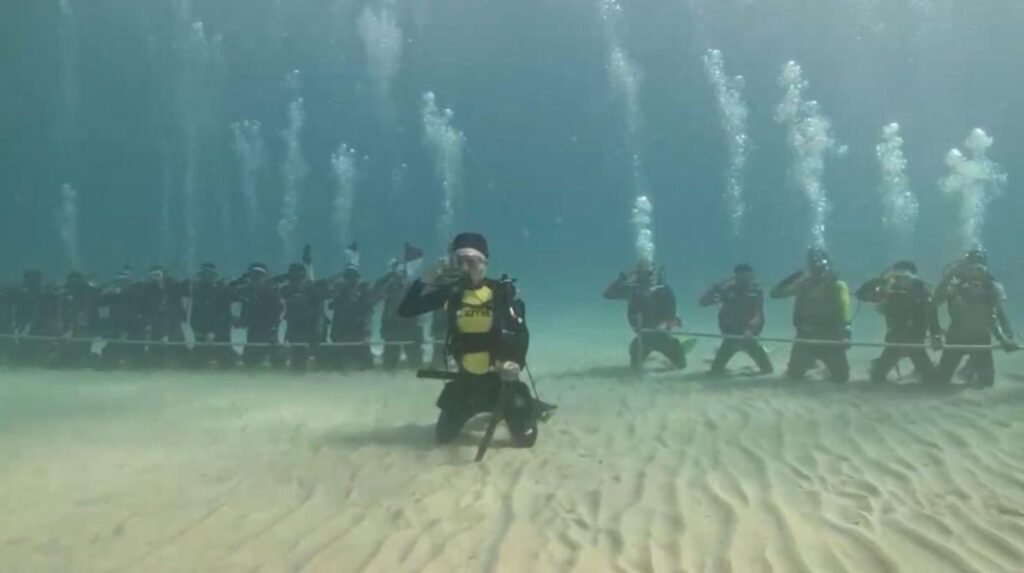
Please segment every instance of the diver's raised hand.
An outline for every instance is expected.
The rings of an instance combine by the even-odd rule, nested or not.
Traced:
[[[456,269],[445,260],[442,260],[435,263],[428,268],[424,274],[424,282],[429,285],[439,288],[450,286],[460,281],[461,275],[457,269]]]

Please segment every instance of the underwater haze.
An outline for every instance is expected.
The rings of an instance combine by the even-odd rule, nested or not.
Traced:
[[[236,270],[257,259],[280,269],[310,242],[320,266],[340,266],[347,240],[358,240],[367,260],[383,265],[408,240],[440,256],[441,233],[472,227],[488,235],[502,268],[532,282],[578,287],[598,283],[634,262],[635,230],[630,221],[636,195],[646,195],[653,204],[651,230],[658,260],[683,292],[695,291],[744,259],[771,276],[798,265],[805,247],[822,239],[846,274],[873,274],[898,257],[915,257],[931,272],[963,250],[962,195],[941,190],[948,152],[979,127],[994,140],[987,157],[1011,177],[981,216],[980,237],[1012,294],[1022,293],[1012,262],[1024,200],[1010,188],[1024,151],[1024,101],[1017,57],[1024,5],[1012,0],[823,0],[478,1],[218,0],[5,2],[2,73],[2,251],[11,277],[24,268],[41,267],[52,277],[73,266],[106,276],[122,265],[167,264],[181,275],[207,259]],[[897,230],[886,224],[885,169],[876,153],[885,126],[898,123],[905,179],[921,213]],[[803,103],[817,102],[787,121],[783,116],[788,61],[800,71]],[[350,147],[353,170],[347,202],[333,160],[341,144]],[[67,184],[74,188],[72,234],[69,238]]]
[[[1013,256],[1024,199],[1012,189],[1024,155],[1024,98],[1018,60],[1024,5],[1012,0],[732,0],[395,1],[309,0],[55,0],[4,3],[0,155],[1,249],[11,282],[26,268],[41,267],[52,280],[74,266],[105,279],[123,265],[166,264],[180,276],[208,259],[233,272],[258,259],[280,270],[311,242],[319,268],[340,269],[348,241],[359,241],[366,267],[380,270],[407,240],[439,257],[445,234],[472,228],[489,236],[498,268],[534,285],[533,298],[596,289],[637,258],[634,203],[641,195],[651,202],[650,236],[671,283],[688,296],[723,276],[741,259],[754,264],[768,282],[798,266],[807,245],[824,242],[846,276],[871,277],[897,258],[914,257],[934,281],[942,264],[961,253],[971,232],[985,245],[1012,298],[1024,297],[1024,277]],[[950,150],[962,147],[976,127],[993,141],[961,190],[944,188]],[[895,123],[896,146],[884,134]]]
[[[1020,254],[1024,167],[1024,0],[1,0],[0,5],[0,262],[0,567],[0,571],[143,572],[748,572],[1021,573],[1024,556],[1024,361],[1009,326],[1024,319],[1024,268]],[[438,313],[448,279],[424,272],[464,230],[487,236],[491,278],[509,273],[529,310],[529,333],[504,281],[458,291]],[[795,282],[809,247],[825,248],[851,290],[909,258],[927,282],[950,281],[935,299],[900,271],[861,291],[852,310],[841,284]],[[722,283],[742,261],[755,267],[759,285],[802,298],[796,341],[790,300],[767,300],[747,282]],[[678,300],[679,325],[665,288],[615,278],[647,264],[661,267]],[[979,246],[987,252],[992,277],[946,265]],[[310,244],[318,282],[281,278]],[[944,343],[929,311],[945,299],[946,346],[931,355],[919,342]],[[398,257],[423,274],[437,289],[408,288]],[[480,270],[480,257],[462,251],[462,271]],[[915,372],[898,364],[909,339]],[[434,312],[429,327],[400,315]],[[1015,321],[1003,320],[1000,283]],[[749,353],[725,368],[730,349]],[[995,318],[999,347],[987,346]]]

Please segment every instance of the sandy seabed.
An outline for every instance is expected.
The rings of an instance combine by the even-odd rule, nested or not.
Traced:
[[[638,383],[619,365],[625,341],[619,336],[577,348],[542,347],[534,366],[543,398],[561,405],[533,450],[511,449],[503,427],[483,464],[472,461],[485,419],[474,419],[460,443],[439,448],[431,442],[439,382],[415,380],[409,375],[88,372],[0,371],[0,569],[3,573],[86,572],[449,572],[640,571],[689,572],[1024,572],[1024,377],[1024,359],[999,357],[1000,379],[995,389],[929,391],[910,384],[875,386],[863,380],[869,353],[857,353],[854,381],[847,385],[746,376],[711,381],[702,374],[714,342],[701,343],[687,373],[655,372]],[[787,350],[779,347],[773,354],[780,370]]]

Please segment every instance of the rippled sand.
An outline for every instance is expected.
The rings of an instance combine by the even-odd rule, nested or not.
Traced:
[[[352,571],[524,571],[888,572],[1019,572],[1024,570],[1024,383],[1022,361],[1001,358],[1002,377],[994,390],[923,391],[911,385],[875,387],[862,380],[867,353],[849,386],[748,377],[711,381],[696,373],[656,373],[639,383],[614,364],[623,349],[610,347],[570,364],[535,362],[544,398],[561,406],[532,451],[506,448],[504,429],[483,464],[471,461],[484,421],[477,418],[461,444],[442,448],[432,445],[433,402],[440,384],[396,376],[278,375],[3,371],[0,381],[0,570],[13,572]]]

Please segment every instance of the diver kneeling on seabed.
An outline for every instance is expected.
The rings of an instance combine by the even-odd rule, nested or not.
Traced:
[[[533,447],[538,435],[537,421],[546,417],[554,407],[541,402],[519,378],[525,366],[530,339],[525,317],[525,303],[517,297],[514,281],[503,276],[499,281],[486,277],[489,252],[486,239],[478,233],[463,233],[454,238],[450,248],[451,264],[446,267],[435,266],[424,278],[413,282],[397,310],[400,316],[410,318],[443,309],[447,312],[449,328],[445,351],[455,360],[457,372],[420,371],[419,377],[449,379],[436,402],[441,412],[435,429],[438,443],[448,442],[457,437],[466,423],[477,414],[488,412],[494,414],[476,460],[481,460],[499,419],[505,420],[516,447]]]
[[[848,287],[833,268],[829,255],[822,248],[812,247],[807,250],[805,269],[793,273],[773,288],[770,295],[773,299],[794,298],[793,323],[798,341],[792,345],[786,376],[791,379],[801,379],[819,361],[824,364],[832,382],[846,383],[851,375],[847,354],[847,343],[851,338],[851,326],[850,297]]]
[[[933,301],[936,310],[943,305],[947,306],[950,321],[945,336],[945,344],[952,346],[977,346],[971,350],[945,347],[936,370],[936,383],[949,384],[964,357],[968,357],[965,375],[971,386],[982,388],[992,387],[995,382],[995,370],[993,353],[990,347],[994,336],[1006,352],[1013,352],[1019,349],[1005,306],[1006,296],[1003,286],[990,272],[986,252],[976,247],[948,266],[941,281],[935,290]]]

